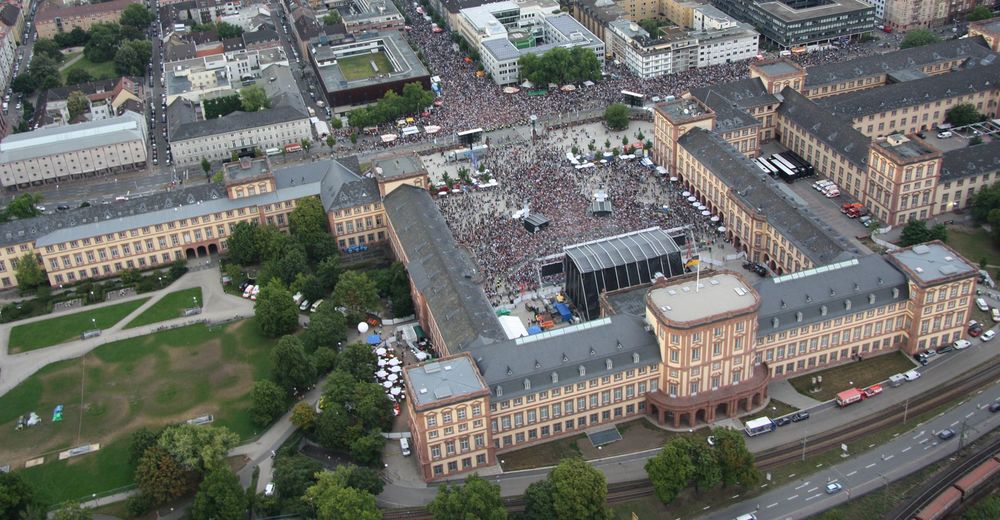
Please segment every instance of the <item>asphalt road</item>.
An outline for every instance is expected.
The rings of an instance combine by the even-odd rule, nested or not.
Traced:
[[[709,519],[729,519],[755,511],[759,520],[784,519],[803,519],[869,492],[875,492],[892,482],[957,452],[961,446],[966,445],[1000,425],[1000,414],[991,413],[988,409],[989,404],[1000,399],[1000,384],[993,384],[959,406],[938,416],[889,442],[856,457],[848,457],[845,462],[813,474],[799,481],[791,483],[739,504],[704,516]],[[940,440],[937,433],[950,428],[956,434],[950,440]],[[824,490],[829,483],[839,483],[843,489],[831,494]]]

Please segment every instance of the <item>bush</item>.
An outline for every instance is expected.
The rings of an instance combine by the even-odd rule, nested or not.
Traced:
[[[126,512],[130,518],[134,518],[142,516],[151,510],[153,506],[153,499],[147,494],[141,492],[128,498],[126,502]]]

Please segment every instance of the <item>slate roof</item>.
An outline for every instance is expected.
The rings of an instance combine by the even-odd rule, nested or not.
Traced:
[[[178,40],[176,41],[170,41],[166,46],[165,57],[167,62],[181,61],[196,58],[196,47],[194,42],[184,40]]]
[[[7,3],[0,9],[0,22],[10,27],[14,27],[17,23],[21,10],[17,5]]]
[[[226,52],[231,52],[243,50],[245,49],[245,45],[244,41],[242,37],[235,37],[233,38],[227,38],[222,41],[224,50]]]
[[[41,2],[41,6],[35,16],[36,23],[45,23],[54,21],[57,17],[65,21],[71,20],[80,17],[88,17],[97,14],[113,12],[120,12],[126,8],[130,4],[136,2],[133,0],[112,0],[107,2],[101,3],[74,5],[63,5]]]
[[[781,93],[783,100],[777,111],[779,115],[792,121],[848,160],[858,168],[864,170],[867,164],[870,143],[870,139],[852,126],[849,122],[835,116],[828,110],[819,106],[790,87],[786,87]]]
[[[879,255],[869,255],[782,276],[763,279],[754,286],[760,295],[761,304],[758,313],[758,336],[763,336],[879,307],[894,302],[908,300],[908,284],[906,276]]]
[[[743,155],[735,150],[718,135],[700,128],[696,128],[689,131],[678,139],[678,144],[686,150],[729,187],[739,200],[765,218],[767,222],[777,230],[816,265],[825,265],[856,252],[850,247],[845,238],[813,217],[806,208],[800,206],[790,200],[773,185],[773,180],[767,177]]]
[[[966,68],[918,80],[886,85],[877,88],[818,99],[818,103],[841,117],[855,118],[916,105],[930,103],[964,94],[995,90],[1000,79],[1000,61],[994,59],[986,64],[968,62]]]
[[[930,64],[962,58],[983,59],[992,53],[981,38],[968,38],[959,40],[948,40],[934,44],[877,55],[808,67],[805,83],[807,88],[906,69],[918,69]]]
[[[740,108],[747,108],[778,103],[778,99],[773,95],[769,93],[760,78],[748,78],[742,80],[692,89],[690,93],[703,102],[710,97],[708,93],[713,93],[730,101]]]
[[[477,345],[488,345],[506,341],[506,335],[486,297],[480,283],[480,275],[464,250],[457,244],[442,215],[427,191],[413,186],[405,185],[394,190],[384,198],[383,204],[408,260],[407,269],[414,286],[424,297],[449,352],[453,354],[467,350]]]
[[[1000,140],[994,140],[987,143],[958,149],[944,153],[940,173],[941,182],[948,182],[967,177],[980,175],[1000,171]]]
[[[734,102],[712,89],[707,89],[704,94],[705,98],[699,97],[697,98],[710,108],[716,113],[716,131],[721,132],[727,132],[735,130],[759,125],[759,122],[750,114],[743,109],[736,107]]]
[[[178,125],[171,135],[171,142],[177,142],[247,129],[260,127],[293,121],[301,119],[308,119],[308,113],[288,102],[281,102],[277,100],[272,100],[273,108],[252,112],[237,111],[222,117],[207,120],[190,122]]]
[[[643,318],[629,315],[616,315],[513,340],[509,340],[497,345],[477,347],[471,351],[488,386],[493,400],[503,400],[604,375],[608,375],[661,361],[655,336],[645,330]]]
[[[247,47],[257,43],[270,42],[279,40],[279,35],[275,30],[268,28],[261,28],[256,31],[248,32],[243,33],[243,39]]]

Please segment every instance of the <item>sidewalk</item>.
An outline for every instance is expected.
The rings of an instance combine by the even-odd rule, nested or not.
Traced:
[[[83,356],[98,346],[121,340],[149,334],[161,329],[206,321],[212,322],[229,320],[239,316],[248,317],[253,315],[253,302],[225,293],[219,283],[220,271],[216,267],[186,274],[169,286],[159,290],[113,301],[80,308],[76,308],[0,325],[0,395],[5,394],[36,372],[51,363]],[[151,299],[138,309],[95,338],[74,341],[16,354],[8,354],[8,343],[11,329],[15,326],[49,319],[63,315],[76,313],[144,298]],[[179,318],[130,329],[123,328],[134,317],[169,293],[194,287],[202,287],[202,305],[205,310],[202,314],[192,317]]]
[[[773,381],[768,385],[768,394],[771,398],[792,406],[801,410],[807,410],[822,404],[822,402],[803,395],[794,389],[787,379],[783,380]]]

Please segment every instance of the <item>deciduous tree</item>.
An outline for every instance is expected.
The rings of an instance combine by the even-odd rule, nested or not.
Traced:
[[[647,461],[645,468],[657,496],[665,505],[672,502],[682,490],[686,488],[695,470],[694,465],[687,450],[672,438],[657,455]]]
[[[153,21],[154,17],[152,13],[142,4],[129,4],[123,11],[119,21],[122,26],[129,26],[140,31],[145,31]]]
[[[280,496],[284,499],[292,498],[297,499],[303,496],[308,488],[316,482],[319,473],[323,472],[323,466],[319,462],[300,454],[286,456],[280,456],[276,459],[274,467],[274,482]]]
[[[552,471],[549,477],[553,486],[553,506],[558,520],[584,519],[593,520],[604,520],[611,517],[606,506],[607,487],[604,475],[580,458],[575,457],[562,460]]]
[[[923,46],[939,42],[941,41],[939,37],[929,30],[925,29],[913,29],[906,33],[900,45],[900,49],[904,49]]]
[[[86,95],[80,91],[73,91],[68,95],[67,102],[67,110],[71,121],[75,120],[89,109],[90,103]]]
[[[66,76],[66,85],[69,86],[76,85],[93,81],[93,77],[89,71],[84,68],[79,67],[75,68],[71,68]]]
[[[366,491],[343,486],[338,477],[331,473],[322,473],[316,484],[307,489],[305,496],[305,500],[313,505],[318,520],[380,520],[382,516],[376,505],[374,496]]]
[[[303,333],[302,338],[304,346],[308,352],[314,352],[320,348],[337,349],[347,338],[347,326],[345,316],[337,310],[334,304],[327,302],[319,307],[316,312],[311,315],[309,326]]]
[[[250,413],[252,421],[259,426],[266,426],[285,412],[287,405],[287,394],[282,387],[271,381],[267,380],[262,380],[254,383],[251,392],[251,406]]]
[[[291,294],[278,279],[272,279],[259,292],[255,306],[255,313],[257,324],[263,334],[268,337],[274,338],[290,333],[298,327],[298,313]]]
[[[714,428],[711,433],[715,438],[715,453],[720,466],[722,482],[726,485],[738,484],[747,487],[755,485],[760,479],[760,475],[754,465],[754,456],[745,446],[744,437],[737,431],[725,428]]]
[[[151,41],[134,39],[123,42],[115,53],[114,58],[115,66],[118,73],[125,75],[131,75],[140,76],[144,74],[152,52]]]
[[[365,273],[357,271],[346,271],[340,276],[333,294],[334,302],[345,307],[349,316],[363,318],[368,310],[374,309],[378,302],[378,293],[374,284]]]
[[[316,233],[329,233],[329,229],[326,211],[325,211],[319,198],[313,197],[308,197],[298,201],[295,208],[289,215],[289,231],[293,236],[308,235]]]
[[[367,345],[354,343],[344,347],[338,356],[338,369],[349,374],[357,381],[368,381],[377,369],[377,357]]]
[[[200,485],[191,510],[192,520],[242,520],[247,507],[246,496],[237,476],[227,468],[221,467],[210,472]]]
[[[487,481],[475,473],[466,478],[464,485],[459,486],[446,484],[438,488],[438,493],[432,502],[427,506],[434,518],[453,519],[503,520],[507,518],[507,512],[500,495],[500,487]]]
[[[30,506],[35,500],[34,493],[30,486],[23,478],[20,473],[14,472],[0,472],[0,518],[16,518]]]
[[[316,416],[317,415],[314,407],[307,402],[303,401],[298,403],[293,407],[290,421],[297,427],[307,431],[311,430],[315,422]]]
[[[34,254],[26,253],[20,257],[15,272],[15,278],[17,279],[19,287],[23,290],[33,289],[45,283],[46,277]]]
[[[49,517],[50,520],[91,520],[93,517],[93,513],[91,509],[82,508],[80,503],[71,503],[65,504],[52,512]]]
[[[151,446],[144,453],[137,464],[135,474],[135,481],[140,490],[157,504],[161,504],[190,492],[192,481],[192,475],[177,460],[170,452],[159,446]]]
[[[946,120],[953,125],[958,126],[963,126],[978,122],[983,119],[983,115],[978,112],[974,104],[967,103],[954,106],[946,111]]]
[[[286,335],[281,338],[272,353],[272,376],[279,387],[290,394],[302,391],[311,386],[315,379],[315,369],[299,338],[295,336]]]
[[[85,57],[92,62],[96,63],[109,61],[113,58],[121,43],[121,26],[117,23],[94,23],[89,30],[89,38],[84,50]]]
[[[204,474],[224,464],[229,451],[239,443],[239,436],[223,427],[183,424],[167,427],[158,441],[158,445],[169,453],[185,468]]]
[[[551,482],[548,478],[535,482],[529,485],[524,494],[525,504],[525,509],[521,516],[521,520],[550,520],[556,518],[555,511],[553,505],[553,487]]]
[[[251,85],[240,89],[240,95],[243,112],[255,112],[263,109],[270,108],[270,101],[265,90],[258,85]]]

